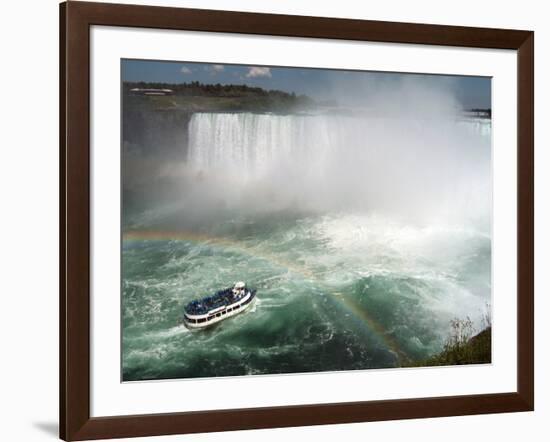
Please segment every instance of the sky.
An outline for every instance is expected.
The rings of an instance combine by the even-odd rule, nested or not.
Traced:
[[[181,83],[196,81],[203,83],[241,84],[268,89],[274,89],[306,95],[318,101],[335,100],[342,105],[357,105],[367,101],[381,90],[397,90],[405,84],[421,90],[438,91],[450,93],[463,108],[491,108],[491,78],[485,77],[438,75],[321,69],[290,67],[275,67],[165,61],[135,60],[123,59],[122,64],[122,80],[134,82],[141,81],[148,82]]]

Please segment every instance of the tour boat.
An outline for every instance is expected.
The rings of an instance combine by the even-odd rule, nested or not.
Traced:
[[[256,294],[256,290],[249,289],[244,282],[237,282],[234,286],[217,292],[213,295],[200,299],[192,301],[185,306],[184,311],[184,322],[187,327],[195,329],[207,327],[237,314],[247,309],[252,303]]]

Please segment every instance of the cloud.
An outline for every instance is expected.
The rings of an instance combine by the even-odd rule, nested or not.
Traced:
[[[183,66],[180,71],[183,74],[191,74],[192,72],[193,71],[189,68],[185,66]]]
[[[207,65],[203,67],[204,71],[209,72],[211,76],[215,76],[215,75],[224,71],[225,69],[224,65],[216,64],[212,64],[214,65]]]
[[[248,72],[246,75],[247,78],[268,77],[272,77],[271,73],[270,68],[264,67],[250,67],[248,68]]]

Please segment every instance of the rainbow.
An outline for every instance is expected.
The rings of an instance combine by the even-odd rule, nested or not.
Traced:
[[[220,237],[188,231],[133,230],[123,233],[123,242],[127,243],[143,241],[183,241],[211,245],[211,246],[229,248],[252,257],[265,260],[278,267],[282,268],[311,282],[318,284],[323,284],[311,269],[283,259],[279,256],[260,250],[256,247],[251,247],[241,242],[224,237]],[[400,365],[409,365],[411,360],[408,356],[400,347],[397,341],[385,328],[381,323],[374,318],[352,298],[339,292],[323,287],[324,292],[331,295],[331,300],[338,301],[341,306],[361,323],[366,325],[397,357]]]

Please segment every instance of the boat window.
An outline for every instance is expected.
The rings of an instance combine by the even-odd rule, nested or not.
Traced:
[[[200,319],[198,319],[199,324],[200,323],[205,322],[206,319],[204,318]]]
[[[233,309],[232,308],[228,308],[227,311],[227,312],[231,312]]]
[[[221,315],[221,313],[217,313],[216,316],[216,317],[220,317]]]
[[[240,308],[240,305],[237,305],[233,308],[236,309]]]

